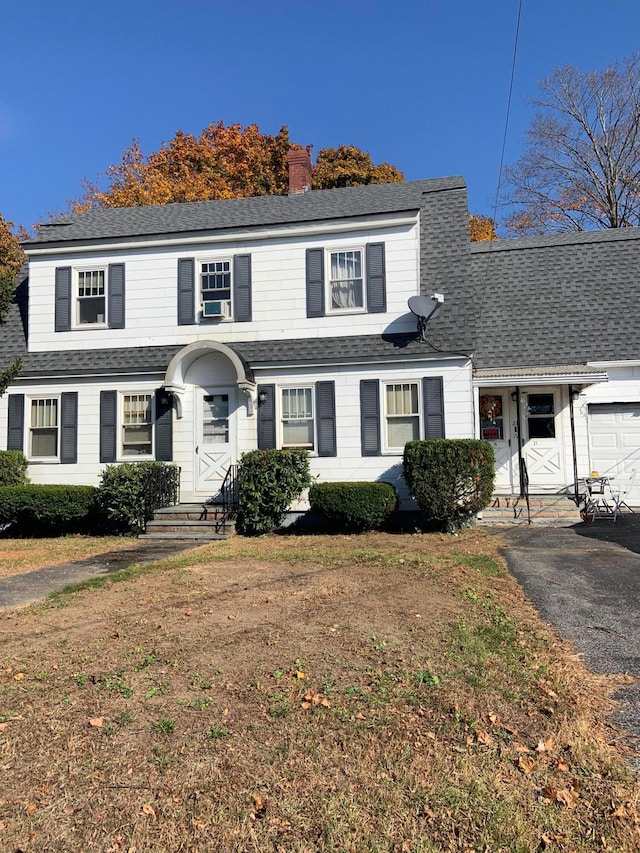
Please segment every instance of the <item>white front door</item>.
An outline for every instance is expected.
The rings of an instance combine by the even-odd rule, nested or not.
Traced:
[[[509,391],[503,388],[497,389],[481,389],[480,396],[480,437],[490,442],[494,450],[495,460],[495,488],[497,492],[511,493],[513,489],[514,463],[514,452],[517,472],[517,439],[512,440],[512,436],[517,434],[512,423],[511,402]]]
[[[560,413],[561,409],[560,388],[547,387],[528,387],[520,392],[520,416],[522,453],[527,469],[530,492],[553,492],[565,487],[563,446]]]
[[[214,498],[218,495],[226,473],[230,465],[235,463],[237,457],[235,427],[235,396],[233,388],[220,388],[210,389],[196,388],[196,411],[195,458],[194,462],[195,480],[195,491],[199,494]]]

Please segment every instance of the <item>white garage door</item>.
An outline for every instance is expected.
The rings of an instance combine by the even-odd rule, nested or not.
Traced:
[[[615,404],[589,404],[589,424],[592,468],[602,474],[608,474],[616,478],[615,485],[623,485],[635,468],[637,472],[635,482],[627,502],[634,506],[640,506],[640,403],[619,403]]]

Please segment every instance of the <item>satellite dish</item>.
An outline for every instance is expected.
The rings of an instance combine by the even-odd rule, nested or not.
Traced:
[[[414,315],[428,319],[435,315],[445,300],[441,294],[435,294],[429,298],[421,295],[414,295],[408,299],[408,307]]]
[[[426,342],[424,337],[426,326],[428,320],[437,316],[440,308],[444,302],[444,296],[441,294],[433,294],[430,298],[420,295],[414,295],[408,299],[408,306],[411,312],[418,317],[418,323],[419,341]]]

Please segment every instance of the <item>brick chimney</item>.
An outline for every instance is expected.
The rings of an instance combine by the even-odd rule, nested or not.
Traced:
[[[311,158],[310,151],[306,148],[296,148],[289,151],[287,157],[289,169],[289,195],[305,193],[311,189],[312,175],[313,168],[311,162]]]

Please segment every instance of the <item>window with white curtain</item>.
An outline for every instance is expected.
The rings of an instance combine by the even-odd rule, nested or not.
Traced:
[[[420,439],[420,399],[418,382],[386,383],[384,399],[386,424],[386,445],[388,449],[403,449],[406,442]]]
[[[59,402],[58,398],[39,398],[30,400],[30,458],[58,458],[58,420]]]
[[[123,394],[122,401],[122,456],[152,456],[152,394]]]
[[[361,249],[331,252],[330,257],[329,306],[329,311],[351,311],[365,308],[364,295],[363,260],[363,253]]]
[[[297,387],[295,388],[282,388],[281,396],[282,448],[299,448],[314,449],[313,391],[312,387]]]

